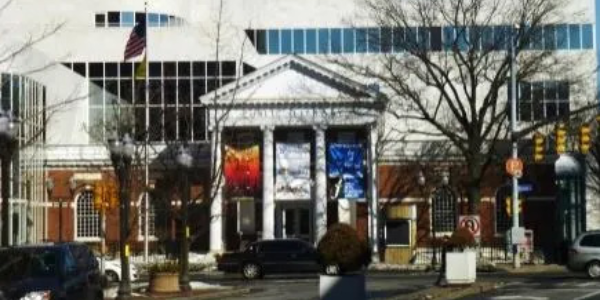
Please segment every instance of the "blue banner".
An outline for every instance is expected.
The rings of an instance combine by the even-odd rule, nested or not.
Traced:
[[[329,145],[328,154],[328,173],[329,177],[337,177],[342,179],[342,189],[338,198],[352,199],[365,198],[364,178],[363,155],[364,153],[362,145],[358,144],[347,144],[333,143]]]

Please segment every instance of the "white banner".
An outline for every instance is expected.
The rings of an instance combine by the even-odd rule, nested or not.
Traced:
[[[305,199],[307,200],[311,198],[310,157],[310,143],[277,143],[276,146],[275,195],[275,199],[280,200],[298,200]]]

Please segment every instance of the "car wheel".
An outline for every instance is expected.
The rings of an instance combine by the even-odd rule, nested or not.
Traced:
[[[340,273],[340,269],[338,265],[326,265],[324,269],[324,273],[327,275],[339,275]]]
[[[255,263],[245,263],[242,269],[242,275],[247,279],[255,279],[260,277],[261,275],[261,269],[259,265]]]
[[[592,261],[586,266],[586,270],[589,277],[592,278],[599,278],[600,276],[600,262],[598,261]]]
[[[107,270],[106,273],[106,277],[108,282],[111,283],[117,282],[119,281],[119,277],[117,273],[113,271],[109,270]]]

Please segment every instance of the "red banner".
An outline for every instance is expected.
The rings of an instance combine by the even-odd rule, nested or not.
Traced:
[[[224,173],[228,192],[230,196],[255,196],[259,190],[260,182],[260,153],[259,146],[257,145],[241,148],[237,148],[225,145],[225,154]]]

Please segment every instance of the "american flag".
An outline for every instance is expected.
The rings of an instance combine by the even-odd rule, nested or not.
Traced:
[[[142,54],[146,46],[146,29],[145,20],[142,20],[136,24],[131,33],[127,42],[126,47],[124,53],[124,59],[127,60]]]

